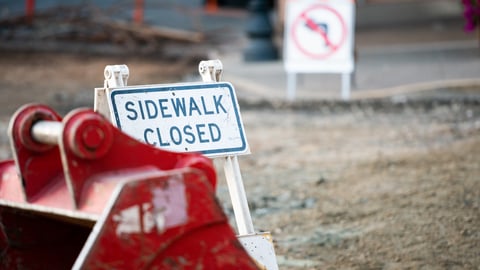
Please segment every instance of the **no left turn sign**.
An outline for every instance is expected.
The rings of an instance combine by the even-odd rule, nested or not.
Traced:
[[[334,9],[327,5],[319,4],[310,7],[301,13],[294,21],[291,34],[295,45],[302,53],[313,58],[322,59],[327,58],[337,51],[342,47],[345,42],[347,34],[347,28],[344,20],[337,10]],[[304,42],[304,39],[307,39],[311,42]]]
[[[348,73],[353,71],[353,40],[354,2],[351,0],[337,0],[333,1],[323,0],[287,0],[286,13],[285,42],[284,60],[287,72],[317,72]]]

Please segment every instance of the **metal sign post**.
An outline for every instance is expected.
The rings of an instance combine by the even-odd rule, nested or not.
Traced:
[[[229,155],[225,157],[224,166],[225,175],[231,199],[238,231],[240,235],[252,234],[254,233],[254,229],[249,208],[241,174],[237,156]],[[220,81],[223,68],[222,63],[218,60],[210,60],[208,61],[201,61],[199,65],[199,72],[202,78],[205,83],[216,82]]]
[[[224,158],[224,170],[237,226],[239,234],[238,239],[253,259],[257,261],[259,265],[264,267],[261,269],[274,270],[278,270],[278,266],[270,232],[259,233],[255,233],[241,174],[237,155],[229,155]],[[199,72],[204,82],[217,82],[220,80],[223,67],[219,60],[211,60],[209,61],[201,61],[199,65]]]
[[[255,233],[253,224],[249,208],[241,174],[240,170],[237,156],[226,156],[224,162],[224,169],[227,183],[231,199],[237,225],[238,231],[240,235],[246,235]]]
[[[297,74],[294,72],[288,72],[287,75],[287,98],[289,101],[293,101],[294,100],[296,95],[297,79]]]
[[[348,100],[350,99],[351,87],[351,73],[342,73],[342,85],[341,96],[343,100]]]

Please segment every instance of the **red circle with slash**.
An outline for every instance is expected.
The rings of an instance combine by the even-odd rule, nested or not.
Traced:
[[[323,59],[328,57],[335,53],[345,42],[347,37],[347,29],[346,24],[344,20],[337,10],[325,5],[320,4],[311,7],[302,12],[295,20],[292,27],[291,31],[294,43],[302,53],[313,58],[319,59]],[[341,25],[341,36],[338,42],[333,42],[329,37],[326,31],[315,22],[309,15],[313,11],[317,10],[320,9],[327,11],[332,14],[337,18]],[[325,52],[316,52],[306,48],[298,38],[298,28],[305,26],[305,25],[323,38],[327,47],[330,48]]]

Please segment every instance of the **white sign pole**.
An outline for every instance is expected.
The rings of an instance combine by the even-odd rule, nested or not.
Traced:
[[[240,170],[237,156],[227,156],[225,158],[224,169],[227,183],[231,199],[236,221],[238,231],[239,235],[245,235],[254,233],[254,228],[249,209],[246,195],[241,174]]]
[[[273,270],[278,270],[278,266],[271,236],[269,232],[259,233],[255,233],[241,174],[237,155],[227,155],[224,161],[224,169],[228,188],[233,208],[238,231],[239,234],[238,239],[248,253],[256,262],[260,269]],[[212,60],[208,61],[201,61],[199,65],[199,72],[204,82],[216,82],[220,81],[221,74],[223,67],[219,60]]]
[[[294,101],[296,95],[297,79],[297,74],[293,72],[288,72],[287,75],[287,99],[290,101]]]
[[[254,234],[254,228],[249,209],[246,195],[241,174],[237,156],[225,156],[224,164],[224,168],[226,180],[231,199],[238,231],[239,235]],[[201,61],[199,65],[199,71],[204,82],[218,82],[220,79],[223,66],[219,60],[211,60],[209,61]]]
[[[351,85],[351,74],[349,73],[342,73],[342,85],[341,96],[343,100],[348,100],[350,99]]]

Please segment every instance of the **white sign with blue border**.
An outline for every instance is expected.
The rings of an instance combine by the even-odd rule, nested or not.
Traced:
[[[108,97],[112,121],[117,127],[127,134],[143,142],[163,149],[180,152],[198,152],[211,157],[247,154],[249,150],[234,89],[230,83],[222,82],[220,83],[201,83],[135,86],[110,89]]]

